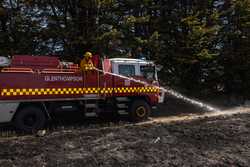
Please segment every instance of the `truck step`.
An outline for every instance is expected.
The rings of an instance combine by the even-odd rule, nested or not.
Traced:
[[[96,104],[85,104],[85,107],[88,108],[97,108],[99,106]]]
[[[121,103],[116,105],[118,106],[117,107],[120,109],[127,109],[128,108],[127,104]]]
[[[97,117],[97,114],[94,112],[88,112],[84,114],[86,115],[84,116],[89,117]]]
[[[121,115],[127,115],[128,114],[127,110],[118,110],[118,113]]]
[[[118,97],[115,99],[119,102],[128,102],[130,100],[126,97]]]

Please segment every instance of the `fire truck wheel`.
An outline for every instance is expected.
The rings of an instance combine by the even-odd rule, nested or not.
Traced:
[[[149,116],[151,112],[151,109],[149,105],[146,101],[142,100],[135,100],[132,104],[130,108],[129,115],[130,115],[130,119],[135,122],[146,120]]]
[[[18,130],[22,132],[29,133],[34,133],[44,127],[46,121],[46,117],[43,111],[38,107],[32,106],[30,107],[26,107],[20,110],[16,115],[14,119],[14,125],[16,128]]]

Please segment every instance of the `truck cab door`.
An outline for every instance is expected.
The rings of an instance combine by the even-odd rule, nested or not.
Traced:
[[[124,62],[118,63],[116,62],[112,64],[112,67],[113,73],[117,74],[119,76],[114,77],[114,87],[122,89],[129,87],[135,87],[141,84],[138,84],[140,83],[133,81],[136,80],[136,76],[138,76],[139,72],[138,64],[136,63],[122,63]]]

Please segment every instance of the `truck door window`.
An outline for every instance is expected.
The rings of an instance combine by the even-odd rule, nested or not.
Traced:
[[[133,65],[119,65],[118,69],[119,67],[119,74],[125,76],[135,76],[135,66]]]
[[[141,75],[145,78],[151,80],[155,80],[156,79],[155,76],[155,68],[152,66],[142,66],[140,67],[141,73]]]

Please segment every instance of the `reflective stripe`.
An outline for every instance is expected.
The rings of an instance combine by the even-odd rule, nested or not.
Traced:
[[[158,93],[159,91],[159,89],[155,87],[120,87],[116,88],[31,88],[33,89],[29,88],[9,89],[2,89],[1,96],[30,96],[49,95],[70,95],[89,94],[102,94],[121,93]]]

